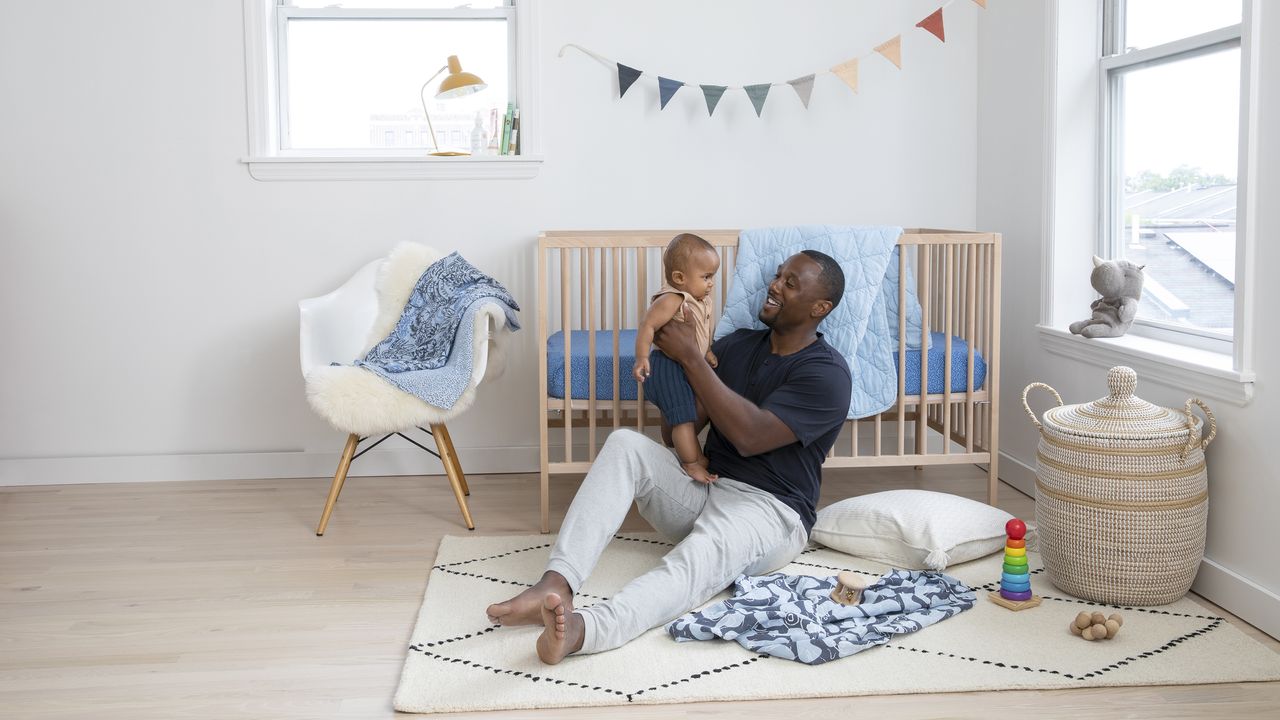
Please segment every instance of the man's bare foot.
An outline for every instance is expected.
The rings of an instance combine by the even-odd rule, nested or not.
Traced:
[[[682,462],[681,466],[685,473],[689,475],[693,480],[704,483],[711,483],[718,480],[718,476],[709,472],[703,463],[695,461],[696,462]]]
[[[544,629],[536,641],[536,650],[539,657],[546,664],[558,664],[565,656],[582,648],[584,626],[580,615],[573,613],[572,602],[564,600],[557,593],[547,593],[540,604],[540,614]]]
[[[564,577],[555,571],[547,571],[536,584],[508,600],[488,606],[486,612],[489,622],[505,626],[534,625],[542,624],[542,600],[549,594],[553,593],[572,602],[573,593]]]

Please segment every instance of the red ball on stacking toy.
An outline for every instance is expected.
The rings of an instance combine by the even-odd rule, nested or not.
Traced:
[[[1008,537],[1015,540],[1019,540],[1025,538],[1026,528],[1025,524],[1021,519],[1014,518],[1006,523],[1006,533]]]

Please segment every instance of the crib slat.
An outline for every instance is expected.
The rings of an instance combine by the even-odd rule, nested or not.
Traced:
[[[919,391],[920,395],[916,423],[916,450],[919,455],[927,455],[928,367],[928,348],[931,312],[930,275],[932,264],[932,246],[922,244],[919,251],[924,255],[919,264],[918,281],[918,296],[922,306],[922,320],[920,358],[921,362]]]
[[[882,452],[881,448],[882,436],[882,414],[876,414],[874,422],[874,455],[878,457]]]
[[[907,263],[907,247],[900,245],[898,249],[899,253],[899,300],[898,304],[899,312],[899,341],[897,427],[897,455],[905,455],[905,408],[906,388],[905,384],[907,331],[906,319],[907,311],[907,276],[906,271]],[[916,257],[919,258],[919,246],[916,246]]]
[[[946,306],[943,313],[945,332],[945,347],[943,380],[944,384],[942,421],[943,427],[943,454],[950,454],[951,439],[952,393],[951,383],[952,363],[952,344],[954,300],[953,296],[954,286],[953,276],[954,270],[954,245],[948,243],[943,261],[944,291],[943,295]]]
[[[969,245],[966,249],[966,327],[967,357],[965,415],[965,427],[966,453],[974,453],[974,387],[975,377],[974,372],[976,339],[975,334],[975,309],[977,296],[975,279],[976,269],[976,245]]]
[[[614,428],[619,428],[621,421],[620,379],[621,375],[620,362],[621,300],[620,290],[621,266],[621,258],[622,248],[614,247],[609,250],[612,262],[613,280],[611,289],[612,293],[611,303],[613,311],[612,336],[613,381],[612,407],[613,423]]]
[[[648,304],[646,295],[648,285],[647,274],[648,248],[640,248],[637,253],[637,279],[636,284],[637,298],[637,307],[636,311],[637,327],[647,310]],[[636,424],[637,430],[643,433],[646,416],[645,408],[644,387],[643,383],[637,383],[637,417]]]
[[[994,506],[997,501],[998,492],[999,436],[999,386],[1000,352],[999,348],[1000,322],[1000,276],[1001,268],[1000,247],[998,243],[991,246],[992,262],[991,266],[992,298],[991,328],[992,348],[988,363],[989,377],[994,378],[989,387],[990,406],[989,445],[991,451],[988,480],[988,503]]]
[[[852,431],[851,436],[851,455],[856,458],[859,454],[859,443],[858,439],[859,423],[858,419],[854,418],[850,423]]]
[[[573,462],[572,414],[571,337],[572,325],[570,312],[572,305],[571,299],[572,287],[570,280],[570,249],[564,247],[560,250],[561,270],[561,328],[563,335],[564,359],[564,444],[565,462]]]
[[[596,456],[596,429],[597,373],[596,336],[599,304],[597,294],[596,269],[596,248],[586,248],[584,271],[586,276],[587,292],[584,302],[589,305],[588,342],[589,367],[588,420],[588,458],[593,462]]]
[[[538,354],[539,406],[539,450],[540,527],[543,532],[549,531],[549,482],[550,478],[548,396],[548,348],[540,345]],[[538,256],[538,300],[539,304],[537,316],[538,344],[547,342],[549,321],[548,315],[548,291],[549,285],[547,256],[551,250],[544,247],[540,241]]]

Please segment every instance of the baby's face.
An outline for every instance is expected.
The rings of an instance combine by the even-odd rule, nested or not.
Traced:
[[[679,288],[700,300],[706,297],[714,287],[714,276],[720,267],[720,259],[718,253],[708,250],[693,254],[687,268],[683,269],[684,286]]]

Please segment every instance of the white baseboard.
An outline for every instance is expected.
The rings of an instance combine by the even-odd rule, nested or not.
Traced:
[[[1023,493],[1034,499],[1036,495],[1036,472],[1034,467],[1029,466],[1022,461],[1004,452],[1000,452],[999,476],[1001,480],[1011,485]]]
[[[342,444],[336,440],[334,452],[275,452],[0,459],[0,486],[50,485],[205,480],[331,477],[335,473]],[[360,457],[351,466],[348,476],[444,475],[443,467],[436,458],[415,447],[378,447]],[[501,447],[471,448],[457,447],[459,459],[466,474],[537,472],[538,447]]]
[[[1191,590],[1215,603],[1274,638],[1280,639],[1280,595],[1265,588],[1206,557],[1202,562]]]

